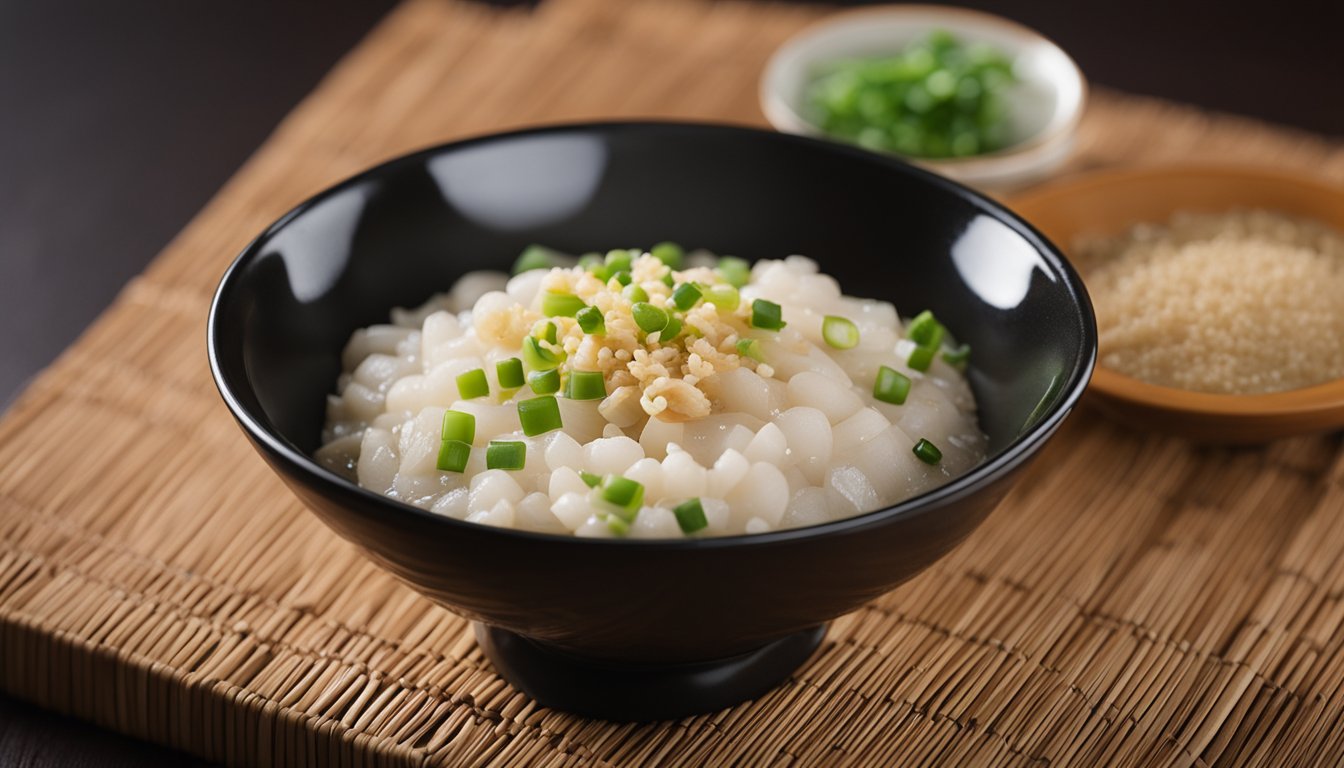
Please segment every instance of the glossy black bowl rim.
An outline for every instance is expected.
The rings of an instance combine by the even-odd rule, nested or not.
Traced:
[[[365,503],[346,506],[363,517],[366,509],[381,508],[380,514],[409,516],[450,531],[466,529],[478,535],[488,532],[503,538],[543,541],[559,546],[606,546],[695,550],[729,547],[763,547],[837,535],[906,518],[912,518],[965,497],[1027,460],[1051,436],[1079,401],[1089,381],[1097,359],[1097,331],[1091,301],[1076,270],[1051,242],[1008,208],[956,182],[899,159],[838,142],[729,123],[664,120],[564,122],[480,135],[435,145],[389,159],[318,192],[280,217],[249,243],[224,272],[211,303],[207,324],[207,351],[212,378],[231,413],[250,438],[298,473]],[[686,539],[615,539],[549,534],[472,523],[438,514],[368,490],[328,470],[271,430],[263,416],[247,410],[235,394],[232,380],[219,364],[221,306],[235,289],[237,276],[261,253],[260,246],[293,219],[332,196],[405,165],[418,165],[430,157],[480,144],[523,137],[596,131],[610,133],[641,133],[737,134],[762,140],[809,146],[813,150],[857,159],[913,175],[960,198],[999,221],[1027,240],[1059,275],[1081,311],[1081,345],[1077,361],[1060,388],[1060,403],[993,457],[938,488],[884,508],[822,524],[762,533]]]

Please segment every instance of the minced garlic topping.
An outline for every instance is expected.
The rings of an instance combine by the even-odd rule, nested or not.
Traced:
[[[646,302],[681,320],[682,328],[674,338],[663,339],[661,330],[646,334],[635,321],[626,287],[614,277],[605,282],[581,266],[550,269],[530,307],[514,304],[492,309],[472,318],[480,339],[509,347],[521,345],[525,337],[543,320],[556,325],[556,343],[538,341],[545,350],[565,354],[560,371],[602,371],[609,394],[602,406],[604,416],[614,423],[641,418],[633,409],[669,422],[687,421],[710,415],[712,403],[700,383],[717,372],[745,366],[766,377],[773,375],[769,367],[737,353],[737,343],[749,326],[750,306],[743,302],[730,311],[704,300],[682,313],[670,301],[674,287],[688,282],[703,287],[727,284],[715,269],[700,267],[675,272],[658,259],[645,253],[631,263],[630,280],[647,294]],[[605,331],[588,335],[573,317],[544,317],[542,302],[548,292],[572,294],[603,313]]]

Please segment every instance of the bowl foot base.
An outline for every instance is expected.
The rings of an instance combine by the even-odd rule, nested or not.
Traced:
[[[484,652],[501,675],[514,686],[546,706],[579,715],[615,721],[642,721],[669,720],[720,710],[765,693],[785,679],[812,655],[825,633],[825,624],[793,634],[748,653],[723,659],[674,665],[637,665],[604,662],[578,657],[501,629],[474,623],[475,635]]]

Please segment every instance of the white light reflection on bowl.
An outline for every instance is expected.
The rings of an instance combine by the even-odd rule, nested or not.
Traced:
[[[299,214],[273,237],[267,245],[267,251],[278,253],[284,264],[292,292],[299,301],[305,303],[319,299],[332,287],[343,273],[350,254],[354,234],[361,220],[361,214],[370,196],[370,185],[356,185],[322,200]]]
[[[492,229],[508,231],[538,227],[566,219],[584,208],[596,191],[607,163],[607,148],[597,139],[592,137],[543,135],[481,145],[438,156],[428,161],[428,169],[448,203],[472,221]]]
[[[1042,257],[1021,235],[998,220],[982,215],[975,218],[952,246],[952,259],[962,278],[978,296],[991,305],[1005,310],[1017,307],[1029,293],[1033,272],[1039,270],[1048,280],[1055,281]]]

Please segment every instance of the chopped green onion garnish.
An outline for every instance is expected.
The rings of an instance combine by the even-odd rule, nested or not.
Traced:
[[[856,346],[860,340],[860,334],[856,325],[848,319],[840,316],[826,315],[823,320],[822,331],[823,338],[829,346],[839,349],[850,349]]]
[[[950,365],[960,370],[964,370],[968,362],[971,350],[968,344],[963,343],[957,348],[953,350],[947,350],[942,353],[942,358]]]
[[[646,291],[640,285],[633,284],[626,287],[623,292],[624,297],[632,303],[647,302],[649,297]]]
[[[911,379],[898,371],[884,365],[880,367],[875,380],[873,394],[874,398],[880,401],[896,405],[902,405],[908,396],[912,384]]]
[[[615,249],[608,252],[605,259],[605,265],[613,274],[623,271],[628,271],[631,269],[633,258],[631,251],[627,249]]]
[[[937,348],[933,346],[918,346],[910,353],[907,363],[910,369],[923,372],[928,370],[937,351]]]
[[[511,441],[491,440],[487,447],[486,456],[486,469],[521,470],[525,467],[526,453],[526,445],[521,441]]]
[[[574,294],[552,291],[547,291],[543,294],[542,303],[542,313],[548,317],[560,316],[573,317],[579,311],[587,306],[583,300]]]
[[[748,357],[759,362],[764,362],[763,350],[759,341],[755,339],[744,339],[737,340],[736,346],[737,351],[740,356]]]
[[[613,272],[611,276],[622,286],[626,286],[630,285],[633,279],[631,273],[627,270]]]
[[[587,306],[576,313],[575,317],[579,326],[585,333],[592,334],[605,334],[605,326],[603,314],[597,307]]]
[[[516,260],[512,268],[512,274],[516,275],[528,271],[538,269],[551,269],[560,263],[561,254],[553,250],[540,245],[533,244],[526,247]]]
[[[483,369],[477,368],[460,374],[456,378],[457,388],[462,399],[468,400],[489,395],[489,384]]]
[[[667,324],[659,333],[659,342],[665,343],[675,339],[681,331],[683,326],[683,321],[678,317],[670,314]]]
[[[597,487],[596,492],[597,499],[611,512],[629,522],[633,520],[642,504],[645,489],[641,483],[616,475],[607,475]]]
[[[441,439],[446,440],[455,440],[470,444],[474,441],[475,431],[475,418],[473,414],[453,410],[449,410],[445,412],[442,424]]]
[[[937,464],[942,458],[942,452],[932,443],[925,439],[921,438],[912,448],[913,453],[922,461],[931,465]]]
[[[460,473],[464,471],[470,457],[471,447],[469,443],[458,440],[443,440],[441,446],[436,465],[439,470]]]
[[[675,288],[671,295],[671,301],[676,308],[683,311],[689,310],[702,298],[703,293],[695,284],[689,283],[683,283]]]
[[[788,325],[782,319],[782,308],[776,303],[763,299],[757,299],[753,301],[750,323],[753,327],[769,330],[779,330]]]
[[[510,358],[496,363],[497,378],[501,387],[509,389],[521,387],[525,382],[522,361],[518,358]]]
[[[676,507],[672,510],[682,531],[688,534],[693,533],[707,527],[708,522],[699,498],[692,498]]]
[[[650,249],[650,254],[657,258],[670,268],[675,270],[679,270],[683,264],[684,251],[681,246],[673,242],[666,241],[657,244]]]
[[[661,330],[667,325],[668,319],[667,312],[644,301],[638,301],[632,307],[632,316],[637,325],[646,333],[650,333]]]
[[[568,380],[568,397],[575,400],[596,400],[605,398],[607,394],[603,374],[597,371],[571,371]]]
[[[580,471],[579,476],[587,486],[591,488],[596,487],[602,480],[601,476],[585,471]]]
[[[553,344],[557,343],[557,328],[554,322],[547,320],[541,320],[534,324],[530,334],[533,337],[547,342]]]
[[[736,310],[740,303],[740,295],[737,289],[730,285],[715,284],[710,286],[704,286],[703,291],[705,301],[712,304],[720,310],[730,312]]]
[[[524,363],[533,370],[546,370],[557,367],[563,359],[563,353],[554,352],[542,346],[537,338],[530,336],[524,338],[522,346],[521,355]]]
[[[716,269],[726,282],[736,288],[740,288],[746,285],[750,279],[751,266],[746,260],[731,256],[725,256],[719,259]]]
[[[559,391],[560,385],[560,374],[558,369],[530,372],[527,378],[529,386],[534,393],[544,395],[553,394]]]
[[[931,311],[925,310],[912,319],[906,328],[906,336],[920,346],[929,346],[933,340],[935,332],[941,327]]]
[[[668,270],[661,278],[661,282],[668,287],[671,288],[675,285],[675,281],[672,274],[672,270]]]
[[[594,272],[595,268],[604,266],[605,264],[602,254],[594,252],[588,252],[580,256],[577,265],[589,272]]]
[[[623,536],[629,533],[630,523],[621,517],[614,515],[610,515],[606,520],[606,524],[609,530],[614,534],[618,536]]]
[[[558,403],[555,397],[551,395],[544,395],[538,397],[519,401],[517,407],[520,423],[524,434],[528,436],[535,436],[563,427]]]

